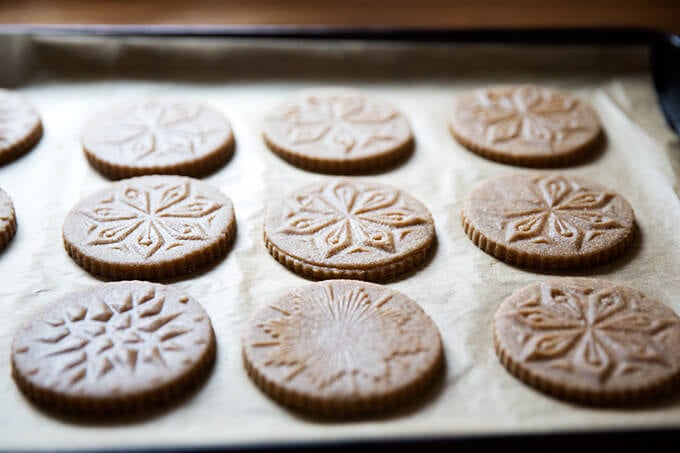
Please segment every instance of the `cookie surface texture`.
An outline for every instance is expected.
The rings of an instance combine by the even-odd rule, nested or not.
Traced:
[[[216,346],[212,326],[207,314],[198,302],[173,287],[136,281],[103,284],[73,293],[50,305],[16,334],[12,347],[13,376],[20,390],[36,404],[55,411],[78,414],[99,414],[114,415],[129,411],[145,410],[171,401],[196,384],[209,370],[214,360]]]
[[[276,401],[289,407],[318,416],[341,417],[378,413],[405,404],[423,394],[441,369],[443,362],[442,344],[437,327],[417,303],[402,294],[383,286],[358,281],[332,280],[299,287],[270,305],[264,306],[256,312],[243,339],[244,362],[250,376],[263,391]]]
[[[602,131],[598,117],[591,106],[573,96],[547,88],[533,85],[501,86],[479,89],[461,94],[455,101],[454,112],[449,121],[450,131],[463,146],[489,159],[516,165],[541,167],[563,165],[583,158],[597,147]]]
[[[78,203],[67,215],[63,228],[63,237],[65,248],[74,261],[88,272],[114,279],[141,279],[150,280],[187,274],[219,260],[225,256],[235,236],[236,226],[232,202],[219,191],[206,183],[188,177],[155,175],[128,179],[117,182]]]
[[[621,404],[639,402],[668,391],[680,377],[680,318],[668,307],[643,295],[639,291],[607,281],[582,278],[561,278],[533,284],[517,291],[502,303],[495,316],[494,333],[496,353],[508,371],[527,384],[552,395],[584,404]]]
[[[199,177],[208,174],[222,167],[232,155],[234,147],[234,138],[229,123],[223,115],[213,108],[195,102],[157,99],[146,99],[116,105],[95,115],[83,130],[82,143],[85,154],[91,165],[105,176],[114,179],[153,174],[173,174]]]
[[[544,174],[529,173],[507,175],[486,180],[474,188],[463,202],[462,220],[465,232],[478,247],[497,258],[512,264],[540,269],[557,269],[586,267],[608,261],[623,253],[633,240],[635,228],[634,212],[629,204],[623,197],[601,185],[579,177],[548,173]]]
[[[435,241],[435,234],[433,218],[425,206],[410,195],[389,186],[365,181],[334,178],[326,181],[308,186],[270,204],[265,214],[264,233],[264,242],[273,257],[291,270],[303,276],[314,279],[347,278],[378,281],[386,280],[396,275],[413,269],[425,262]]]
[[[19,157],[35,146],[42,136],[43,129],[41,120],[36,110],[23,97],[16,93],[8,90],[0,89],[0,166]]]
[[[0,251],[4,250],[16,232],[17,228],[17,224],[15,212],[11,198],[0,188]]]
[[[405,159],[413,150],[413,138],[409,124],[405,116],[389,103],[372,97],[356,90],[328,88],[304,91],[283,102],[265,117],[263,128],[263,136],[270,149],[289,162],[299,167],[313,171],[341,174],[349,174],[380,170]]]

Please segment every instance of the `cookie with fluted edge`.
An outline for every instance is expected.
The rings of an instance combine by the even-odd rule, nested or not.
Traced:
[[[409,124],[405,116],[392,104],[354,89],[344,88],[320,88],[303,91],[291,97],[276,107],[264,118],[263,137],[269,148],[281,157],[294,165],[312,171],[337,174],[354,174],[385,169],[405,159],[413,151],[414,141]]]
[[[561,166],[582,159],[596,150],[603,136],[600,122],[593,108],[587,103],[571,95],[549,88],[533,85],[506,85],[481,88],[460,94],[455,101],[454,110],[449,121],[449,127],[452,134],[464,147],[486,158],[509,164],[533,167]]]
[[[384,286],[351,280],[330,280],[297,288],[272,303],[263,306],[255,313],[243,338],[243,360],[249,375],[262,391],[276,401],[288,407],[316,416],[339,418],[381,413],[411,402],[422,396],[433,383],[443,367],[444,358],[440,334],[435,324],[417,303],[400,293]]]
[[[73,293],[51,304],[16,334],[11,349],[12,373],[16,384],[26,397],[41,407],[57,412],[81,415],[116,415],[147,410],[175,401],[205,378],[214,363],[216,343],[211,323],[207,313],[197,301],[173,287],[137,281],[128,281],[103,284]]]
[[[497,355],[508,371],[526,384],[551,395],[575,402],[592,405],[613,405],[638,403],[664,394],[677,385],[680,379],[680,318],[672,309],[634,289],[603,280],[582,278],[561,278],[535,283],[516,291],[501,304],[496,313],[494,323],[494,338]]]
[[[13,204],[9,196],[0,188],[0,251],[4,250],[11,240],[16,232],[17,226],[16,216]]]
[[[121,180],[79,202],[68,214],[63,224],[63,239],[65,248],[73,260],[88,272],[113,279],[139,279],[150,280],[185,275],[218,261],[226,255],[236,233],[236,222],[231,201],[217,189],[199,180],[178,176],[153,175]]]
[[[82,134],[82,143],[85,154],[91,165],[105,176],[114,179],[153,174],[173,174],[198,177],[214,172],[225,164],[232,155],[235,146],[234,138],[229,122],[220,112],[209,106],[190,101],[158,98],[148,98],[117,104],[96,114],[85,127]]]
[[[465,198],[462,211],[462,221],[465,232],[478,247],[497,258],[512,264],[539,269],[558,269],[586,267],[609,261],[622,254],[633,241],[635,229],[635,217],[632,207],[621,195],[599,184],[580,177],[553,173],[516,173],[488,179],[476,186]]]
[[[0,89],[0,166],[21,156],[33,148],[41,139],[43,132],[43,126],[39,115],[33,106],[22,96],[10,90]]]
[[[335,178],[301,188],[269,204],[266,211],[263,232],[264,242],[270,253],[276,260],[297,274],[314,279],[346,278],[376,281],[385,281],[397,275],[417,268],[426,261],[436,240],[433,218],[427,208],[419,201],[404,192],[389,186],[361,180]]]

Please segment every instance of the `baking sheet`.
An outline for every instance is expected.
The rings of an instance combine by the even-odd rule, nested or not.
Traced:
[[[546,276],[511,267],[478,250],[466,237],[459,223],[462,198],[479,180],[519,169],[488,161],[460,147],[448,133],[446,121],[453,97],[460,91],[490,83],[537,82],[568,90],[592,102],[609,137],[604,151],[594,159],[563,171],[595,179],[624,195],[635,208],[640,233],[631,250],[615,262],[576,274],[602,277],[631,285],[680,312],[680,201],[677,193],[680,146],[660,116],[647,67],[647,52],[645,48],[475,45],[226,39],[42,36],[0,36],[0,86],[18,89],[36,105],[45,123],[45,137],[30,154],[0,169],[0,186],[14,199],[20,230],[7,250],[0,254],[0,349],[6,356],[0,363],[0,448],[54,448],[192,445],[232,445],[256,443],[579,430],[680,426],[680,396],[634,409],[599,409],[579,407],[546,396],[516,381],[499,363],[493,351],[491,325],[495,309],[512,291]],[[239,235],[226,260],[204,273],[171,282],[201,301],[212,319],[219,345],[216,367],[204,387],[174,408],[144,419],[118,423],[78,424],[49,416],[26,402],[10,379],[9,344],[16,330],[46,305],[70,291],[99,282],[72,262],[61,246],[61,226],[66,213],[78,200],[110,183],[88,166],[79,145],[79,132],[91,113],[114,101],[148,95],[185,97],[210,103],[230,119],[238,142],[234,158],[220,171],[205,179],[233,199]],[[442,386],[418,406],[390,417],[349,423],[322,423],[295,415],[266,398],[249,380],[241,363],[240,336],[252,311],[288,289],[307,282],[272,260],[261,241],[264,206],[282,192],[326,177],[292,167],[267,150],[260,136],[260,122],[265,111],[296,90],[320,85],[343,85],[361,88],[395,103],[409,117],[417,143],[414,155],[401,167],[367,178],[399,186],[426,204],[435,218],[438,244],[434,259],[421,271],[389,285],[418,301],[441,329],[448,365]]]

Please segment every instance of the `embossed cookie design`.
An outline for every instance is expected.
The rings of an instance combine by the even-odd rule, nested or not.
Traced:
[[[7,163],[23,155],[35,146],[42,137],[43,129],[41,120],[36,110],[20,95],[8,90],[0,89],[0,165]]]
[[[173,174],[199,177],[208,174],[222,167],[230,158],[234,149],[234,139],[230,125],[223,115],[213,108],[193,102],[158,99],[144,99],[114,106],[98,114],[87,124],[82,135],[82,142],[85,154],[91,165],[105,176],[114,179],[153,174]]]
[[[14,208],[11,200],[7,194],[0,188],[0,252],[5,249],[16,232],[17,228],[17,223]]]
[[[557,166],[567,164],[583,158],[595,149],[603,133],[596,112],[586,103],[570,95],[540,86],[530,85],[506,86],[496,86],[467,92],[458,96],[449,124],[452,134],[462,145],[486,158],[510,164],[535,167]]]
[[[187,274],[219,260],[225,256],[236,232],[236,225],[233,208],[229,199],[216,189],[203,182],[188,177],[155,175],[122,180],[78,203],[67,216],[63,228],[63,237],[65,248],[74,261],[88,272],[114,279],[140,279],[151,280]]]
[[[172,287],[144,282],[129,281],[104,284],[74,293],[50,305],[30,323],[17,333],[12,346],[12,367],[14,380],[24,395],[35,403],[49,409],[65,413],[114,415],[124,412],[144,410],[172,401],[197,384],[207,373],[214,362],[216,343],[209,317],[198,302]]]
[[[417,303],[400,293],[380,285],[348,280],[331,280],[300,287],[256,312],[243,339],[243,358],[248,373],[261,390],[278,402],[291,408],[318,416],[343,417],[383,412],[412,401],[423,394],[443,367],[443,351],[438,328]]]
[[[579,278],[561,278],[533,284],[517,291],[502,303],[495,316],[494,329],[495,347],[500,360],[508,371],[527,384],[551,395],[581,403],[598,405],[631,403],[649,399],[668,391],[680,376],[680,319],[671,309],[659,302],[648,298],[636,290],[603,280]]]
[[[314,279],[347,278],[365,280],[384,281],[398,274],[414,269],[425,262],[435,241],[434,223],[431,214],[423,204],[409,195],[391,187],[374,183],[344,179],[334,179],[308,186],[270,204],[265,215],[264,232],[264,242],[273,257],[291,270],[303,276]]]
[[[263,136],[269,148],[281,157],[296,166],[313,171],[340,174],[351,174],[383,169],[404,160],[413,150],[413,137],[406,117],[389,103],[376,99],[356,90],[335,88],[304,91],[284,102],[267,115],[264,121]]]
[[[548,173],[534,174],[513,174],[490,179],[479,184],[466,198],[463,203],[462,220],[465,232],[478,247],[497,258],[512,264],[541,269],[556,269],[586,267],[608,261],[620,255],[631,243],[634,237],[635,219],[632,208],[624,198],[601,185],[579,177]]]

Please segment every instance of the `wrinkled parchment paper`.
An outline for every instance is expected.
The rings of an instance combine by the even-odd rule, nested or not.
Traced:
[[[499,363],[493,351],[491,325],[496,306],[514,290],[546,276],[508,266],[477,249],[463,233],[459,218],[462,199],[475,183],[487,177],[518,170],[477,157],[457,144],[448,133],[446,119],[453,98],[460,90],[499,82],[538,82],[568,90],[594,103],[609,138],[603,154],[564,171],[599,181],[626,196],[636,211],[640,235],[630,252],[615,262],[581,273],[626,283],[680,311],[680,202],[676,191],[679,145],[660,115],[647,67],[647,51],[641,48],[551,47],[341,42],[288,42],[211,39],[42,37],[0,37],[0,85],[21,91],[35,104],[44,121],[46,134],[37,148],[19,160],[0,168],[0,186],[14,198],[20,228],[10,247],[0,255],[0,415],[0,447],[104,447],[232,444],[521,432],[536,432],[680,425],[680,397],[673,397],[652,405],[626,410],[583,408],[553,399],[518,382]],[[208,272],[171,282],[201,301],[213,321],[219,345],[216,368],[203,388],[178,406],[149,418],[124,423],[76,424],[46,415],[25,401],[10,378],[9,352],[12,337],[22,323],[67,292],[99,282],[70,261],[61,243],[61,225],[68,210],[80,199],[110,183],[88,166],[79,145],[79,132],[90,114],[111,102],[146,95],[185,97],[210,103],[230,118],[237,141],[236,155],[222,170],[205,179],[233,199],[238,223],[238,238],[227,258]],[[389,285],[418,301],[441,329],[449,368],[440,389],[415,408],[388,418],[348,423],[321,423],[296,416],[265,397],[246,377],[240,357],[240,336],[253,309],[268,302],[286,290],[308,282],[285,269],[268,255],[261,238],[264,205],[282,192],[325,177],[296,169],[269,152],[260,137],[260,122],[264,112],[296,89],[328,84],[356,86],[396,103],[409,118],[418,144],[412,158],[397,169],[368,178],[399,186],[427,204],[435,219],[439,243],[434,258],[422,271]]]

